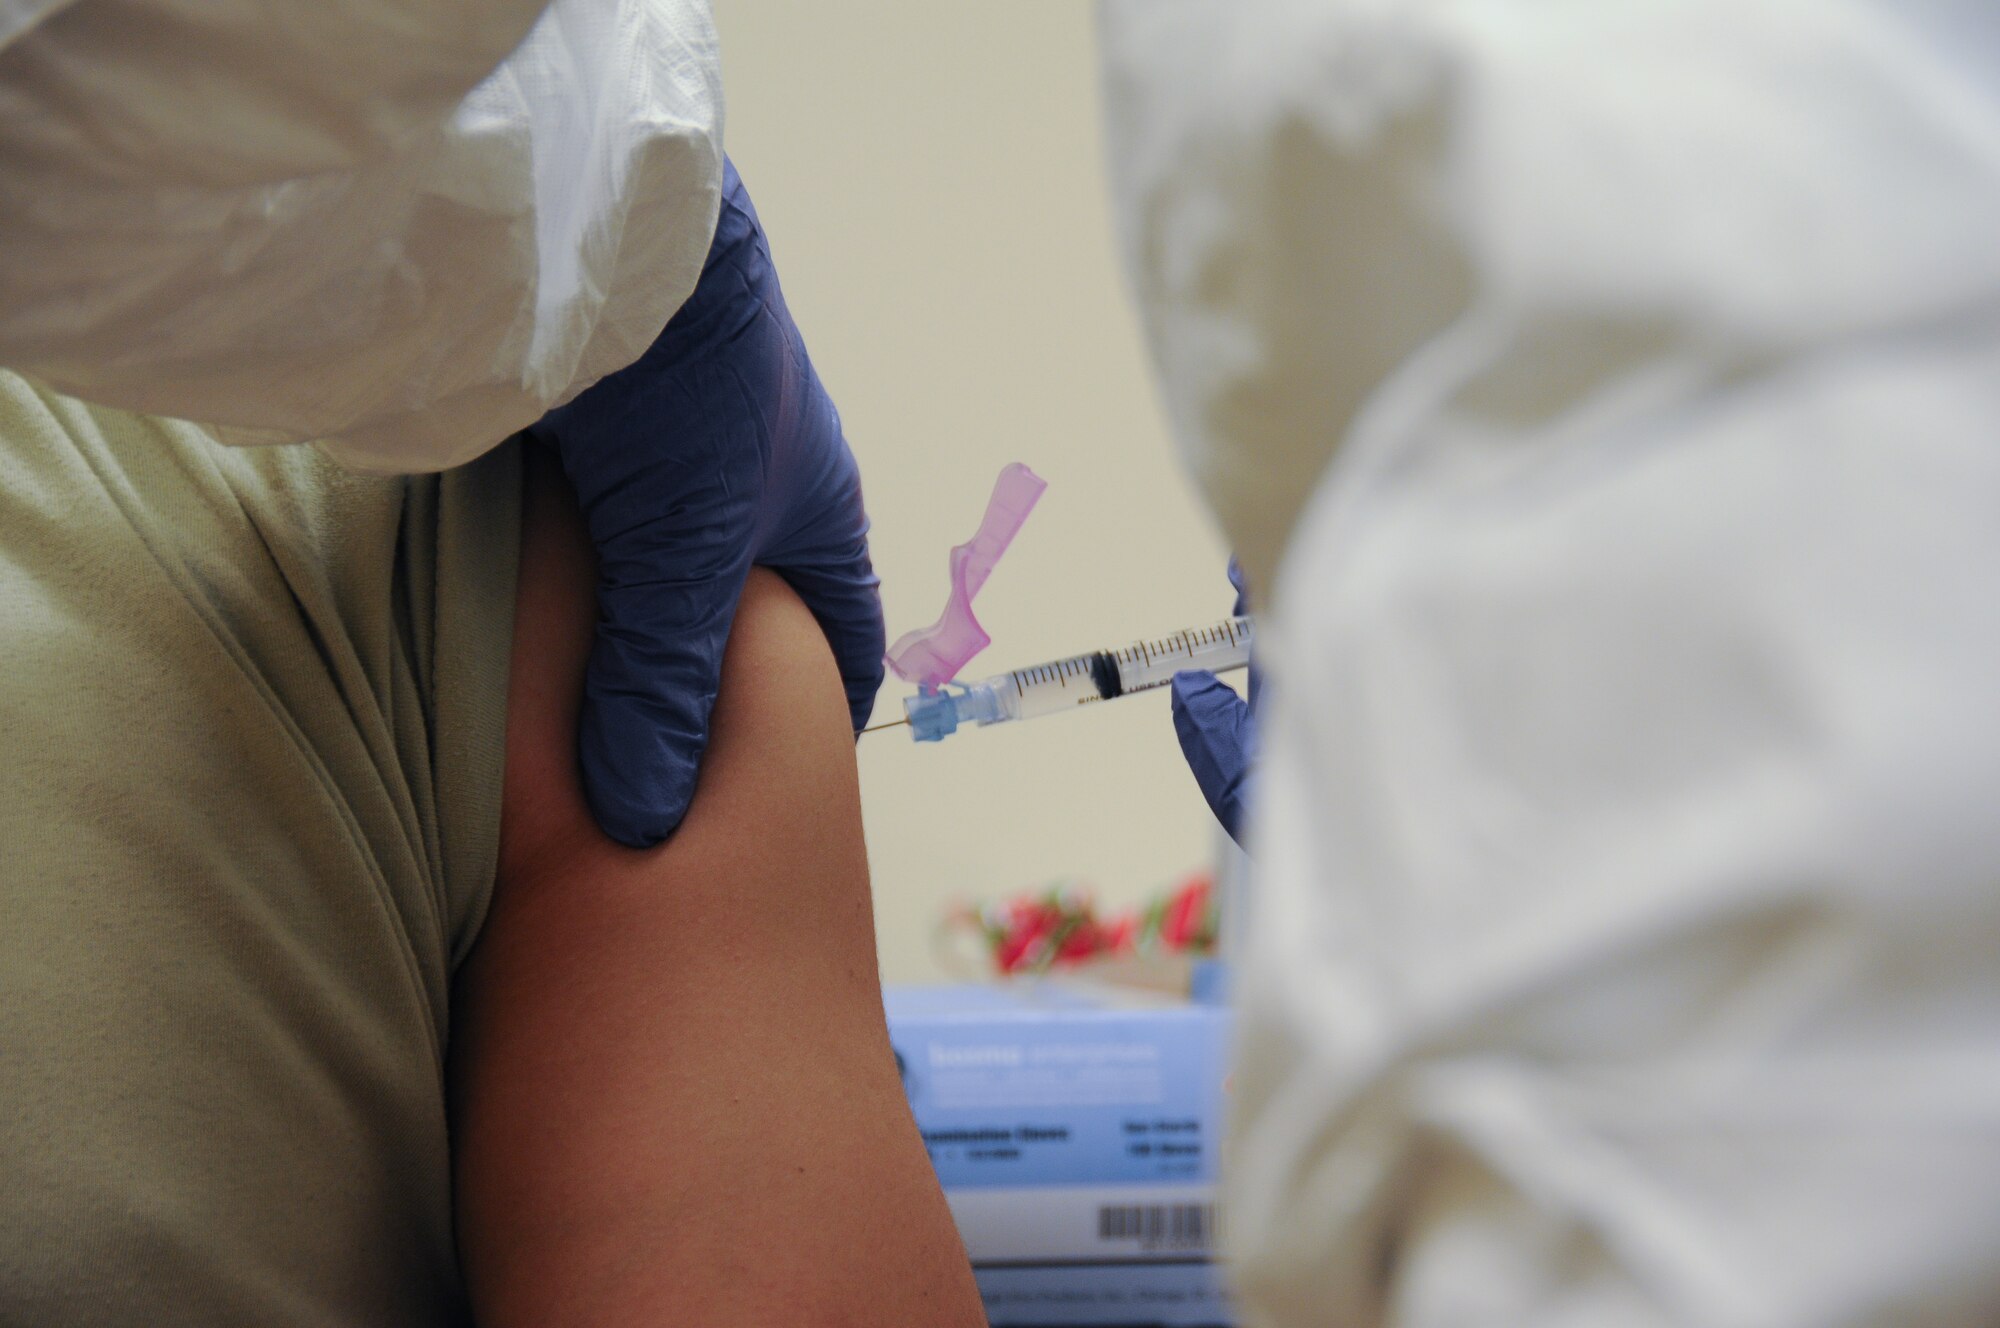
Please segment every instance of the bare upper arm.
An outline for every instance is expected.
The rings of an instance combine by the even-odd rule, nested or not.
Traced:
[[[574,717],[594,613],[592,559],[573,508],[546,460],[531,462],[509,723],[500,877],[492,911],[455,994],[453,1064],[459,1222],[466,1271],[480,1322],[634,1322],[651,1313],[704,1323],[982,1323],[976,1291],[902,1094],[883,1026],[848,712],[832,658],[809,612],[775,576],[754,573],[740,604],[697,794],[684,826],[668,843],[642,853],[607,841],[590,820],[574,771]]]

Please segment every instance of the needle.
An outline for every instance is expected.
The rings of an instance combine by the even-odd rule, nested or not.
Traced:
[[[864,728],[861,732],[866,733],[910,723],[909,718],[900,719]]]

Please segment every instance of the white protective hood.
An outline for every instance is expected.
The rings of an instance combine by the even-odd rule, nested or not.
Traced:
[[[1139,304],[1180,448],[1261,590],[1268,683],[1249,925],[1237,953],[1242,1019],[1224,1221],[1249,1324],[1753,1327],[2000,1322],[2000,592],[2000,9],[1941,0],[1906,7],[1849,0],[1275,0],[1253,5],[1110,0],[1101,16],[1113,191]]]
[[[694,287],[720,200],[721,98],[715,36],[701,0],[346,0],[284,6],[242,0],[0,0],[0,363],[96,402],[208,423],[228,442],[319,440],[350,465],[399,471],[443,468],[481,453],[558,402],[637,357]]]

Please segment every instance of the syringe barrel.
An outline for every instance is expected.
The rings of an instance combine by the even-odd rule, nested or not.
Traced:
[[[1008,719],[1030,719],[1105,699],[1098,680],[1103,671],[1100,654],[1095,652],[1056,660],[995,676],[975,685],[992,688]]]
[[[1140,642],[1110,653],[1117,670],[1120,693],[1143,690],[1167,684],[1175,673],[1191,669],[1221,672],[1248,665],[1254,634],[1254,622],[1249,616],[1243,614],[1206,627],[1195,628]]]
[[[905,710],[915,741],[938,741],[968,724],[984,725],[1033,718],[1165,685],[1179,670],[1198,669],[1221,672],[1248,664],[1254,629],[1249,616],[1239,616],[1211,625],[1136,643],[1116,651],[1093,651],[963,684],[948,684],[942,689],[925,688],[905,700]]]
[[[1028,719],[1165,685],[1176,672],[1195,668],[1219,672],[1248,665],[1253,636],[1253,619],[1242,615],[1210,625],[1138,642],[1118,650],[1090,652],[995,676],[971,686],[992,689],[1004,719]]]

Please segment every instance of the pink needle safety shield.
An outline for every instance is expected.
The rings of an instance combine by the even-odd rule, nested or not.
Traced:
[[[900,679],[932,689],[954,679],[961,668],[991,642],[973,612],[971,602],[1007,549],[1047,486],[1045,482],[1023,463],[1014,462],[1002,469],[977,532],[967,542],[954,547],[949,556],[950,595],[941,615],[935,624],[902,635],[886,653],[885,662]]]

